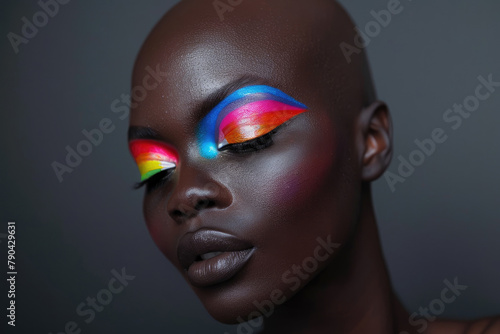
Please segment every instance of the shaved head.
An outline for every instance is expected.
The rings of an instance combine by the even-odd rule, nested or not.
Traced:
[[[237,76],[253,75],[265,81],[276,82],[285,74],[291,87],[290,74],[304,86],[314,87],[316,93],[315,97],[330,102],[334,101],[349,115],[356,115],[359,110],[376,100],[365,53],[352,56],[352,61],[348,63],[339,46],[342,42],[351,41],[355,38],[354,24],[347,13],[335,0],[304,0],[300,1],[272,0],[232,1],[240,4],[235,7],[225,6],[217,8],[217,2],[202,0],[183,0],[170,10],[156,26],[144,44],[137,60],[134,75],[138,82],[144,76],[144,67],[162,63],[167,66],[166,71],[174,82],[187,84],[192,90],[191,100],[194,104],[201,92],[210,93],[211,89],[225,85]],[[216,77],[211,78],[196,76],[202,70],[214,67],[221,69]],[[178,75],[179,68],[184,72]]]

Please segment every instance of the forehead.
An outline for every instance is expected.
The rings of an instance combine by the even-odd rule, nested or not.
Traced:
[[[147,97],[132,113],[132,123],[152,122],[159,116],[168,114],[169,118],[183,117],[205,101],[214,92],[239,78],[246,76],[261,79],[262,82],[281,89],[296,98],[301,99],[306,92],[305,87],[319,84],[312,81],[311,61],[308,61],[309,46],[296,36],[305,31],[281,31],[262,25],[251,24],[231,26],[220,26],[216,24],[206,24],[207,28],[202,30],[199,26],[183,25],[181,30],[174,28],[170,22],[162,22],[149,37],[142,49],[135,65],[133,77],[133,87],[143,85],[144,78],[150,74],[150,69],[160,68],[163,75],[162,80],[154,90],[148,91]]]
[[[182,1],[180,9],[169,12],[155,28],[144,44],[135,64],[133,76],[133,87],[144,85],[144,78],[150,75],[151,69],[160,69],[162,77],[155,89],[147,91],[147,97],[131,111],[131,126],[149,126],[166,133],[181,132],[184,136],[192,133],[196,110],[211,96],[220,89],[240,78],[248,76],[259,80],[251,84],[265,84],[279,89],[314,109],[337,110],[346,109],[339,104],[353,105],[353,100],[358,100],[362,90],[354,71],[357,67],[346,62],[338,48],[344,29],[338,29],[344,23],[332,24],[331,15],[323,15],[330,20],[323,19],[321,13],[331,12],[330,1],[327,9],[309,5],[306,10],[288,5],[292,9],[267,8],[256,3],[273,5],[284,1],[256,1],[244,2],[221,22],[214,11],[210,1]],[[331,107],[335,100],[336,108]]]

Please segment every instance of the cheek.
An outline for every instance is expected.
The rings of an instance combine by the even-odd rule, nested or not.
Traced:
[[[160,209],[159,203],[154,203],[159,201],[155,199],[150,199],[150,196],[145,195],[143,205],[143,213],[148,230],[151,237],[157,246],[163,251],[163,249],[161,249],[161,245],[163,245],[167,235],[168,235],[166,229],[167,229],[166,224],[161,224],[161,215],[158,213]]]
[[[356,191],[354,185],[349,185],[347,171],[352,170],[348,165],[350,160],[348,141],[339,139],[345,134],[336,132],[329,120],[322,120],[314,124],[314,130],[295,127],[287,128],[286,135],[275,138],[275,144],[245,167],[249,176],[245,178],[245,184],[252,186],[242,190],[239,200],[249,207],[242,212],[250,212],[254,219],[252,225],[247,227],[247,231],[264,255],[260,265],[278,286],[283,284],[282,275],[294,264],[301,263],[313,254],[317,246],[319,236],[325,241],[329,235],[334,242],[344,244],[349,235],[356,199],[353,195]],[[270,277],[261,278],[265,283]]]
[[[150,236],[158,248],[168,259],[172,261],[174,252],[168,246],[174,244],[175,240],[174,238],[175,234],[172,228],[172,224],[167,224],[168,214],[166,207],[166,201],[163,196],[145,195],[143,203],[143,213]]]
[[[332,156],[323,152],[310,152],[311,154],[305,155],[301,154],[291,162],[286,162],[278,174],[271,178],[268,184],[269,188],[270,200],[280,207],[285,206],[292,208],[302,208],[316,197],[322,194],[325,183],[332,168]]]
[[[266,188],[263,192],[269,194],[268,201],[276,207],[285,208],[289,211],[312,210],[325,200],[325,197],[330,197],[336,182],[334,177],[338,172],[339,161],[342,150],[335,139],[333,130],[329,122],[323,121],[321,127],[315,126],[313,131],[302,131],[303,133],[292,133],[289,138],[285,138],[282,149],[271,157],[268,166],[276,166],[270,170],[264,183]]]

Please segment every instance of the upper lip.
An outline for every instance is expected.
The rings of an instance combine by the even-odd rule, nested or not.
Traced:
[[[177,248],[177,256],[182,267],[186,270],[194,263],[197,258],[204,254],[211,252],[229,252],[240,251],[252,248],[252,245],[232,235],[220,231],[205,229],[201,229],[195,232],[188,232],[182,237]]]

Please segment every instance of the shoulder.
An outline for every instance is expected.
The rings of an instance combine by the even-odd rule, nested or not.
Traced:
[[[468,321],[462,321],[440,320],[436,321],[430,325],[428,329],[424,334],[500,334],[500,316],[496,317],[491,317]]]

